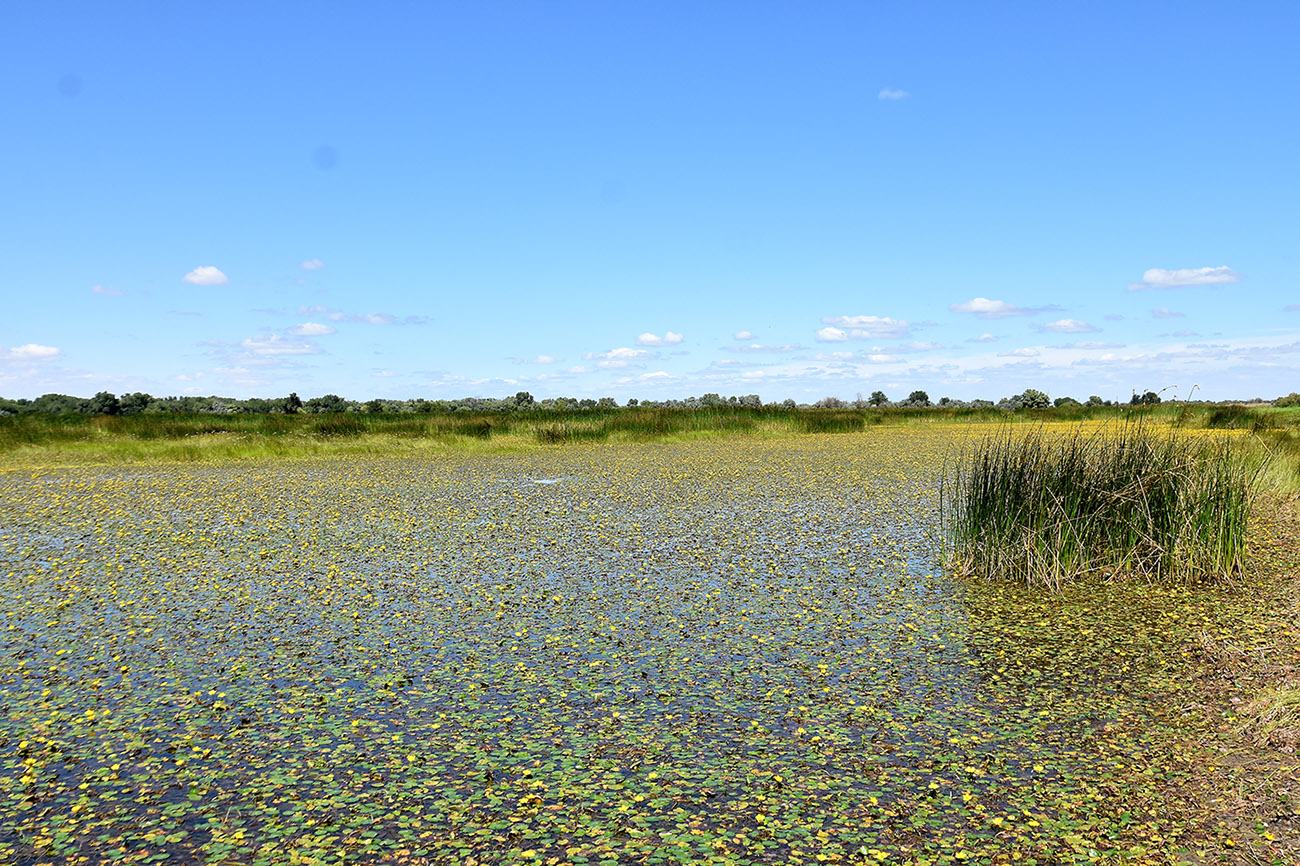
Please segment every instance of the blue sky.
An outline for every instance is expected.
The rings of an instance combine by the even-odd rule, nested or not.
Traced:
[[[143,391],[241,396],[452,397],[514,394],[658,398],[715,392],[807,401],[873,392],[995,399],[1033,387],[1058,395],[1126,399],[1137,388],[1215,399],[1272,397],[1300,389],[1300,159],[1300,5],[1293,3],[206,3],[31,3],[8,3],[0,14],[0,298],[0,396]]]

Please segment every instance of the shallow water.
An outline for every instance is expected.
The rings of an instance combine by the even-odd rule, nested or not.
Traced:
[[[623,446],[567,447],[520,456],[101,469],[0,475],[0,569],[11,605],[3,633],[0,799],[0,853],[89,851],[273,861],[291,851],[313,857],[559,857],[566,862],[726,856],[733,862],[886,855],[907,860],[986,850],[1066,853],[1059,831],[1097,822],[1090,786],[1105,768],[1146,760],[1153,744],[1149,708],[1178,659],[1141,631],[1141,598],[1076,598],[1055,606],[962,583],[938,570],[934,474],[949,443],[943,433],[892,430],[856,435]],[[1062,608],[1097,636],[1061,637]],[[1161,796],[1149,781],[1124,795],[1151,804]],[[1103,848],[1114,839],[1098,830],[1084,841]]]

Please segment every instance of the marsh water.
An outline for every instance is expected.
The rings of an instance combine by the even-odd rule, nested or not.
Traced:
[[[143,861],[163,855],[220,862],[286,862],[290,859],[645,861],[791,862],[821,857],[926,860],[1013,852],[1065,858],[1132,843],[1130,827],[1174,841],[1191,820],[1167,794],[1183,657],[1169,627],[1205,614],[1205,596],[1189,589],[1174,607],[1140,587],[1095,587],[1058,597],[965,581],[941,571],[935,493],[938,467],[952,446],[947,432],[886,430],[851,435],[564,447],[519,454],[7,471],[0,476],[0,570],[8,605],[0,674],[0,852],[19,858],[89,852]]]

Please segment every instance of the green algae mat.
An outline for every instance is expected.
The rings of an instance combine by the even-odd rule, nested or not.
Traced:
[[[1203,843],[1207,822],[1181,789],[1194,762],[1195,715],[1185,713],[1194,639],[1231,630],[1240,590],[1127,583],[1078,585],[1059,595],[957,580],[941,572],[935,519],[937,472],[956,430],[903,428],[836,436],[570,447],[517,454],[38,470],[0,472],[0,570],[6,603],[0,630],[0,862],[411,863],[980,863],[1159,862]]]

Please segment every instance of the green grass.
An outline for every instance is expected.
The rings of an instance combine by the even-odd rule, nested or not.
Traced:
[[[1058,434],[1035,430],[1026,435],[1004,430],[979,442],[969,454],[946,469],[943,480],[941,512],[952,563],[966,573],[1056,587],[1085,573],[1136,574],[1175,579],[1226,578],[1239,574],[1244,560],[1247,525],[1260,474],[1260,464],[1229,440],[1156,432],[1148,425],[1128,424],[1116,429]]]
[[[143,414],[127,416],[33,415],[0,416],[0,455],[9,464],[238,459],[384,453],[412,450],[519,451],[584,442],[669,441],[720,436],[777,436],[856,433],[870,427],[912,425],[965,425],[991,422],[1035,425],[1047,422],[1140,419],[1189,427],[1248,429],[1257,432],[1290,429],[1300,418],[1300,410],[1258,410],[1232,406],[1166,404],[1152,407],[1067,407],[1009,412],[990,408],[789,409],[778,407],[723,406],[691,409],[645,407],[570,411],[446,412],[421,414],[351,413],[281,415],[271,414]]]

